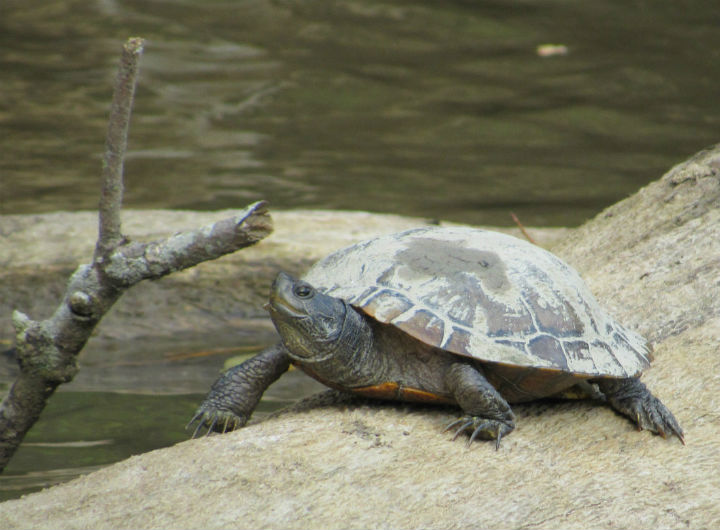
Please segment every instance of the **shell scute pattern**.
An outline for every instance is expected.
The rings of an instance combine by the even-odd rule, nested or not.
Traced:
[[[598,373],[599,371],[590,354],[590,346],[586,341],[580,340],[574,341],[566,341],[564,344],[564,349],[572,364],[576,366],[584,365],[583,371],[587,373]]]
[[[399,291],[394,290],[376,289],[372,290],[369,294],[359,297],[357,301],[354,300],[350,302],[365,308],[364,309],[370,314],[382,322],[392,322],[415,307],[414,303]]]
[[[649,365],[649,347],[643,338],[619,325],[601,309],[577,273],[554,255],[534,245],[500,233],[463,227],[426,227],[382,237],[340,250],[316,264],[304,278],[332,296],[340,297],[382,322],[392,324],[420,340],[451,352],[505,365],[550,369],[593,376],[628,377],[637,375]]]
[[[536,357],[547,360],[552,367],[559,368],[564,371],[570,371],[568,364],[568,359],[565,353],[562,343],[554,337],[549,335],[539,335],[530,340],[527,345],[528,350]]]

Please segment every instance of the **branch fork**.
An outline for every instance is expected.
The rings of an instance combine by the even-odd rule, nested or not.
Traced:
[[[155,279],[238,250],[258,242],[272,232],[272,222],[265,201],[253,203],[234,216],[200,228],[177,233],[163,240],[146,243],[132,242],[122,234],[120,214],[123,194],[123,164],[127,143],[127,134],[137,78],[139,60],[143,49],[144,39],[131,38],[124,45],[114,91],[103,161],[98,235],[92,263],[79,266],[71,276],[63,300],[49,320],[35,321],[20,311],[15,311],[12,318],[16,333],[16,350],[21,372],[0,405],[0,472],[4,469],[25,435],[39,417],[48,399],[60,384],[71,381],[77,372],[77,357],[89,338],[94,328],[125,290],[145,279]]]

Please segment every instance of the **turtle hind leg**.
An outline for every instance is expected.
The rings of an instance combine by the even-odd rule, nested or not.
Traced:
[[[636,378],[628,378],[626,379],[597,379],[590,381],[597,384],[600,390],[604,394],[612,408],[633,420],[640,430],[645,429],[658,434],[665,438],[668,434],[676,436],[685,445],[683,431],[675,417],[665,405],[649,391],[645,385]]]
[[[457,427],[453,440],[463,432],[470,433],[468,445],[477,438],[495,441],[496,450],[499,446],[501,438],[510,433],[515,427],[515,417],[509,405],[476,367],[466,363],[458,362],[449,367],[445,380],[448,387],[465,414],[447,426],[446,431]]]

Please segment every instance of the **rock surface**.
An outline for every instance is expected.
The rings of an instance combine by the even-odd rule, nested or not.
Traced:
[[[0,528],[661,528],[711,528],[720,526],[720,474],[720,415],[716,406],[720,377],[720,145],[694,157],[553,245],[553,250],[579,270],[603,304],[623,322],[652,338],[657,358],[643,379],[676,415],[685,428],[687,445],[639,431],[605,406],[588,402],[545,402],[515,406],[518,426],[496,452],[491,443],[475,443],[469,450],[461,439],[452,443],[441,428],[457,414],[449,409],[348,400],[330,392],[258,424],[229,434],[188,441],[169,448],[139,455],[68,483],[0,505]],[[296,254],[309,257],[310,243],[290,237]],[[289,237],[278,215],[275,238]],[[367,232],[388,228],[383,220]],[[356,228],[362,223],[355,217],[346,226]],[[235,260],[251,259],[241,251]]]
[[[427,220],[361,212],[306,211],[278,212],[270,210],[275,226],[274,233],[257,245],[152,282],[147,281],[125,293],[98,327],[95,338],[129,340],[149,335],[179,333],[192,334],[221,332],[237,326],[238,320],[260,318],[269,323],[264,309],[270,283],[280,269],[298,275],[320,258],[337,249],[374,236],[429,224]],[[9,317],[13,309],[19,309],[36,319],[45,318],[54,311],[71,273],[78,265],[91,260],[97,233],[97,212],[59,212],[50,214],[0,216],[0,343],[8,343],[15,337]],[[233,211],[205,212],[154,210],[132,211],[123,211],[123,232],[132,239],[147,241],[161,239],[172,233],[209,224],[233,215]],[[566,230],[538,229],[532,234],[547,246],[564,234]],[[507,234],[519,235],[519,229],[506,229]]]

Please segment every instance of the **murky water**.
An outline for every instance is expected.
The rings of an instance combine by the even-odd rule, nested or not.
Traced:
[[[61,392],[53,397],[43,414],[45,419],[37,423],[0,478],[0,501],[11,499],[88,473],[133,455],[168,446],[188,439],[188,432],[184,429],[190,415],[205,394],[165,395],[146,395],[99,392]],[[264,417],[277,408],[291,404],[295,398],[265,400],[259,406],[254,416]],[[302,375],[293,373],[291,379]]]
[[[79,373],[71,384],[63,385],[50,400],[40,419],[32,429],[0,478],[0,502],[62,482],[131,456],[174,444],[188,439],[194,430],[185,428],[210,386],[224,365],[235,364],[255,351],[274,342],[274,334],[258,332],[255,337],[229,345],[215,346],[208,339],[140,341],[119,344],[90,342],[81,356]],[[298,370],[290,370],[267,391],[253,416],[253,420],[260,419],[272,412],[291,404],[301,397],[315,393],[325,388]],[[9,374],[1,380],[12,379],[10,359],[0,358],[0,374]],[[4,395],[6,390],[3,384],[0,394]]]
[[[0,7],[0,213],[25,213],[95,208],[107,113],[120,46],[129,35],[148,38],[134,110],[126,170],[126,206],[213,209],[241,206],[264,197],[275,207],[351,208],[489,224],[509,224],[511,210],[527,225],[575,225],[655,178],[673,164],[720,139],[720,48],[716,37],[720,13],[712,3],[697,1],[576,2],[572,1],[400,1],[252,0],[196,2],[5,0]],[[86,370],[84,378],[97,377],[95,386],[75,386],[107,393],[59,392],[0,482],[0,499],[185,437],[180,431],[221,362],[213,359],[203,365],[186,365],[182,374],[196,374],[197,386],[177,385],[188,397],[138,396],[123,381],[124,370]],[[535,51],[542,44],[565,44],[568,54],[541,58]]]
[[[720,14],[711,4],[698,1],[577,2],[565,0],[537,2],[311,1],[149,2],[4,1],[0,18],[0,64],[2,91],[0,122],[2,212],[12,213],[96,208],[99,169],[112,82],[120,44],[131,34],[148,38],[131,131],[126,200],[127,206],[211,209],[239,206],[264,197],[276,207],[353,208],[479,223],[508,224],[510,209],[529,225],[575,225],[661,174],[666,168],[718,139],[720,61],[716,35]],[[541,58],[535,49],[546,42],[567,45],[568,55]]]

